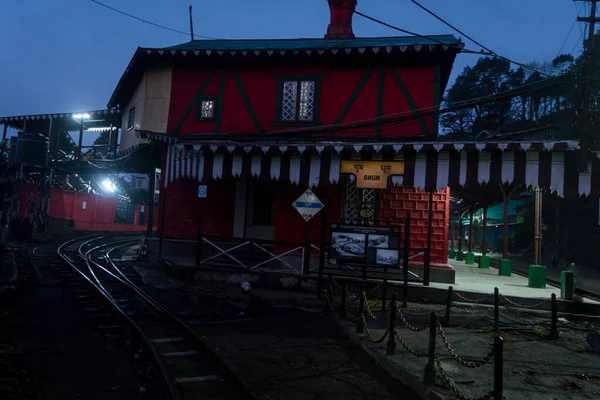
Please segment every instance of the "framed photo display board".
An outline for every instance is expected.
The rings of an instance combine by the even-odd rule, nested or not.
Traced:
[[[330,228],[330,246],[332,258],[346,262],[363,263],[388,269],[399,268],[399,264],[401,236],[401,231],[400,227],[377,226],[361,226],[341,224],[332,224]]]

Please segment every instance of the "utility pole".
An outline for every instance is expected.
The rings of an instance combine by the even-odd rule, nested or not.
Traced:
[[[190,27],[191,39],[193,41],[195,40],[193,26],[192,6],[193,5],[190,5],[189,8]]]
[[[587,171],[587,155],[593,140],[591,132],[590,97],[591,99],[592,83],[591,78],[594,69],[595,37],[595,24],[600,21],[596,16],[597,3],[599,0],[572,0],[575,1],[585,1],[591,3],[591,11],[589,17],[578,17],[576,21],[589,23],[587,45],[584,57],[584,67],[583,69],[585,81],[583,87],[583,93],[580,128],[582,133],[580,146],[582,150],[581,170]]]

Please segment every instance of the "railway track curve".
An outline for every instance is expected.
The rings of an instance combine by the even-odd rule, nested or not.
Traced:
[[[175,400],[192,399],[255,399],[249,387],[217,353],[205,343],[201,336],[191,327],[144,292],[140,285],[135,282],[135,273],[127,263],[122,263],[113,256],[122,250],[140,243],[141,237],[123,236],[97,236],[73,239],[62,244],[57,251],[58,256],[67,264],[86,282],[90,295],[99,294],[111,310],[119,316],[149,351],[166,384],[170,397]]]

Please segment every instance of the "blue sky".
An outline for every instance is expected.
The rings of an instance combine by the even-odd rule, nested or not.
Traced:
[[[144,24],[85,0],[3,0],[0,16],[0,51],[2,58],[0,65],[0,116],[79,111],[105,108],[110,95],[137,47],[163,47],[188,41],[190,37]],[[499,54],[521,62],[553,60],[567,37],[563,52],[580,52],[583,24],[577,23],[567,36],[580,8],[582,16],[588,14],[586,3],[574,3],[569,0],[420,0],[422,4]],[[99,0],[104,3],[147,20],[183,31],[189,31],[188,8],[191,3],[194,7],[195,34],[217,38],[278,38],[323,37],[330,17],[326,0],[221,0],[217,1],[171,0]],[[454,32],[407,0],[358,0],[357,10],[402,28],[424,34],[441,34]],[[395,36],[401,33],[362,18],[354,16],[354,31],[357,36]],[[467,65],[473,64],[477,58],[473,55],[459,55],[453,73],[453,78]],[[469,49],[480,50],[477,46],[465,40]]]

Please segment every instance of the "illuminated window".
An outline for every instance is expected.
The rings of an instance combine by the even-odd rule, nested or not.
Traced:
[[[216,115],[216,99],[212,98],[204,98],[199,101],[198,105],[197,114],[197,118],[196,118],[198,122],[205,121],[211,121],[215,119]]]
[[[316,85],[314,80],[300,80],[298,81],[283,81],[283,88],[281,110],[281,121],[293,121],[307,122],[315,120],[315,89]]]

